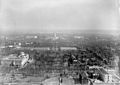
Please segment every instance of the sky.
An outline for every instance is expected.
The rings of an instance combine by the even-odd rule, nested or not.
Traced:
[[[118,30],[117,25],[118,27],[117,18],[116,5],[115,0],[0,0],[0,32],[4,33],[23,32],[43,32],[56,31],[54,32],[73,30]]]

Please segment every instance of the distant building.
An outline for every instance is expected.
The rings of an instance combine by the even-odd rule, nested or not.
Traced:
[[[37,36],[26,36],[27,39],[34,38],[35,38],[35,39],[39,37]]]
[[[1,49],[6,48],[6,46],[0,46]]]
[[[61,52],[62,51],[69,50],[77,50],[77,48],[75,47],[60,47]]]
[[[21,48],[22,43],[20,42],[14,42],[14,47],[17,48]]]
[[[10,48],[11,48],[15,47],[12,45],[7,46]]]
[[[23,49],[26,50],[24,49],[35,50],[39,50],[44,51],[51,50],[50,47],[22,47],[18,49]]]
[[[38,36],[34,36],[34,38],[38,38]]]
[[[74,38],[80,39],[84,39],[84,37],[82,36],[74,36]]]
[[[36,48],[34,49],[41,50],[50,50],[50,48],[48,47],[38,47],[40,48]]]

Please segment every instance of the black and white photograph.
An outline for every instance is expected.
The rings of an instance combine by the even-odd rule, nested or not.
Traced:
[[[0,0],[0,85],[120,85],[120,0]]]

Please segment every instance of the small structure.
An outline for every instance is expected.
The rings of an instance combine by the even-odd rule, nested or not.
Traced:
[[[18,56],[22,58],[21,63],[21,68],[25,67],[28,63],[33,63],[34,61],[34,59],[32,58],[30,58],[29,54],[25,54],[24,52],[21,52],[21,54],[22,55]]]

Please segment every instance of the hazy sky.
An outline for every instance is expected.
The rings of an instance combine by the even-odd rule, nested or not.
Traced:
[[[117,26],[117,21],[115,0],[0,0],[0,28],[1,32],[24,32],[35,32],[50,31],[69,30],[76,30],[80,29],[81,30],[85,29],[90,30],[95,30],[99,29],[106,30],[115,30]]]

